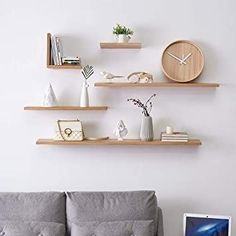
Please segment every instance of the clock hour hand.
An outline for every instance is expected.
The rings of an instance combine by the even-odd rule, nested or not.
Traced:
[[[192,54],[193,53],[189,53],[186,57],[182,59],[182,63],[186,61]]]
[[[181,59],[173,54],[169,52],[167,52],[167,54],[180,62],[180,64],[185,64],[186,66],[186,62]]]

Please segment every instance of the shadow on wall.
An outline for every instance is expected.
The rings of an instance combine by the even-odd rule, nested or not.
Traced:
[[[146,26],[139,26],[135,28],[135,35],[138,40],[139,41],[143,43],[143,46],[144,47],[156,47],[157,45],[161,45],[161,33],[160,35],[161,30],[150,26],[144,25]],[[142,42],[146,42],[144,43]]]

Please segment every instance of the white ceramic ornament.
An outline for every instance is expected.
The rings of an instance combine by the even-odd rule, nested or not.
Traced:
[[[113,80],[115,78],[122,78],[125,76],[112,75],[114,74],[104,71],[102,72],[101,73],[102,77],[103,75],[103,79],[108,80]]]
[[[57,100],[53,89],[51,83],[49,83],[48,87],[46,89],[44,94],[43,105],[44,106],[48,107],[53,106],[57,106],[58,102],[57,104]]]
[[[117,123],[117,126],[115,130],[114,129],[114,134],[116,135],[119,141],[123,141],[123,138],[128,134],[128,130],[125,126],[124,122],[121,120]]]

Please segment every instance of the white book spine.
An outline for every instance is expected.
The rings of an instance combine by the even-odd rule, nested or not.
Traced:
[[[62,56],[63,58],[62,46],[61,41],[59,37],[56,37],[56,45],[57,51],[58,61],[59,65],[62,65]]]
[[[167,140],[163,139],[165,140],[162,139],[161,141],[166,142],[186,142],[190,141],[186,139],[187,140]]]
[[[54,66],[55,65],[57,64],[56,59],[56,55],[55,57],[56,54],[55,53],[54,40],[52,35],[51,40],[51,52]]]
[[[56,40],[55,36],[52,36],[52,46],[54,62],[55,65],[59,65],[58,54],[57,48],[56,45]]]
[[[57,38],[55,35],[54,40],[55,48],[56,52],[57,64],[58,65],[60,65],[59,50],[57,46]]]

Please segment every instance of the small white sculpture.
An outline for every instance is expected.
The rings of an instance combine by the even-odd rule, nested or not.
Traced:
[[[114,131],[114,133],[117,137],[119,141],[123,141],[123,138],[128,134],[128,130],[125,126],[124,122],[121,120],[117,123],[117,127]]]
[[[122,78],[125,76],[120,76],[114,75],[108,72],[103,71],[104,72],[101,72],[102,77],[103,75],[103,79],[109,80],[113,80],[115,78]]]
[[[133,76],[135,79],[134,83],[153,83],[153,75],[149,73],[145,72],[135,72],[131,73],[130,75],[128,75],[127,79],[130,80],[132,80]]]
[[[48,87],[46,89],[44,94],[43,105],[44,106],[48,107],[53,106],[57,106],[57,100],[53,89],[51,83],[49,83]]]

